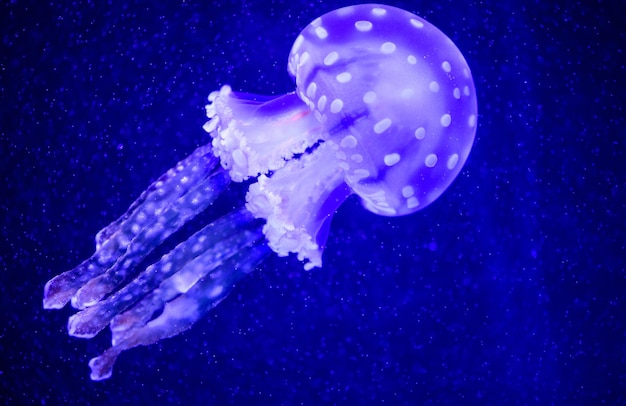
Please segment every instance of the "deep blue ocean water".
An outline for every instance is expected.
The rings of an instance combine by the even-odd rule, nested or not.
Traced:
[[[384,404],[626,404],[626,226],[625,79],[626,19],[617,2],[516,2],[394,1],[389,3],[423,16],[454,40],[471,67],[478,94],[479,113],[477,139],[466,166],[447,192],[427,209],[403,218],[382,218],[365,211],[353,197],[336,213],[321,269],[306,272],[295,258],[271,257],[206,318],[178,337],[122,353],[111,380],[90,382],[87,361],[108,346],[108,331],[89,341],[68,337],[64,326],[72,310],[43,311],[41,302],[44,282],[92,254],[94,233],[124,212],[151,181],[210,138],[202,129],[206,96],[224,84],[250,93],[283,94],[295,88],[286,71],[287,56],[297,33],[313,19],[351,1],[254,1],[108,2],[112,3],[11,1],[0,5],[0,342],[0,404]],[[239,195],[220,204],[236,206]]]

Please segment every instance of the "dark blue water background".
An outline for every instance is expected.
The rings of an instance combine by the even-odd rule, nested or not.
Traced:
[[[44,311],[41,306],[43,284],[52,276],[70,268],[92,253],[94,233],[118,216],[151,181],[210,138],[203,132],[205,96],[225,83],[246,92],[279,94],[294,90],[286,71],[286,57],[298,32],[313,19],[350,1],[274,1],[262,2],[231,1],[125,2],[3,2],[0,9],[0,402],[8,404],[395,404],[614,404],[626,402],[625,163],[625,19],[616,2],[519,2],[391,1],[431,21],[455,41],[471,67],[478,92],[479,126],[473,151],[459,178],[433,206],[402,219],[376,217],[351,198],[335,217],[322,268],[306,273],[296,259],[273,257],[240,284],[232,295],[195,327],[178,337],[122,354],[111,380],[96,383],[89,381],[87,361],[108,346],[108,331],[89,341],[68,337],[64,328],[71,310]],[[237,195],[221,205],[236,206]]]

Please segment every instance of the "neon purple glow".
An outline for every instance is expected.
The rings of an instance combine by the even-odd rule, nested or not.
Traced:
[[[234,284],[258,265],[271,250],[282,256],[295,253],[307,269],[322,266],[322,254],[332,216],[349,195],[356,194],[370,212],[387,216],[407,215],[425,207],[439,197],[459,173],[470,152],[477,126],[476,93],[469,67],[454,43],[433,25],[406,11],[387,6],[370,4],[347,7],[326,14],[310,23],[297,37],[289,54],[288,71],[296,80],[296,92],[273,98],[233,92],[228,85],[211,94],[206,110],[209,120],[203,128],[213,136],[212,145],[203,145],[152,184],[119,219],[100,231],[96,237],[96,253],[77,267],[50,280],[44,290],[44,308],[61,308],[69,301],[80,311],[69,319],[68,330],[72,336],[90,338],[110,324],[113,335],[111,348],[90,361],[94,381],[108,378],[119,353],[134,346],[150,344],[184,331],[227,296]],[[238,182],[250,178],[257,179],[248,189],[246,205],[202,229],[143,271],[135,266],[181,226],[209,207],[231,181]]]

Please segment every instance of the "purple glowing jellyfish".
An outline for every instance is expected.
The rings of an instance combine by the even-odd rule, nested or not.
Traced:
[[[470,70],[460,51],[440,30],[419,17],[395,7],[367,4],[337,9],[311,22],[295,40],[289,56],[288,71],[296,80],[296,91],[276,98],[237,93],[226,85],[209,96],[205,129],[213,138],[212,145],[203,145],[152,184],[119,219],[103,229],[96,236],[96,253],[75,268],[55,277],[45,285],[44,308],[62,308],[69,300],[79,312],[68,320],[69,335],[91,338],[109,324],[112,332],[112,347],[90,361],[92,380],[109,378],[118,353],[135,346],[151,344],[184,331],[227,296],[235,283],[254,269],[271,250],[281,256],[295,253],[307,269],[322,266],[322,253],[333,214],[351,193],[359,196],[367,210],[385,216],[407,215],[427,206],[443,193],[460,171],[470,152],[477,126],[477,99]],[[256,177],[246,195],[246,205],[203,228],[146,269],[134,273],[136,265],[180,227],[209,206],[229,184]]]

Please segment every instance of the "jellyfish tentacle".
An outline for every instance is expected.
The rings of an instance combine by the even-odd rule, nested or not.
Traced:
[[[143,207],[147,204],[160,204],[161,207],[167,202],[173,201],[184,193],[184,189],[179,186],[184,183],[193,185],[214,171],[216,163],[212,149],[209,145],[204,145],[197,148],[187,157],[182,160],[163,174],[151,184],[148,187],[129,207],[125,213],[119,218],[99,231],[96,235],[96,247],[98,248],[104,244],[113,234],[119,230],[120,226],[133,216]]]
[[[247,246],[263,238],[261,230],[261,223],[254,219],[251,213],[244,209],[240,209],[210,224],[186,241],[180,244],[174,250],[163,257],[160,261],[153,265],[158,273],[163,274],[162,278],[149,278],[153,283],[149,285],[142,281],[138,281],[138,285],[142,287],[141,294],[136,296],[143,297],[140,301],[113,318],[110,324],[113,335],[113,343],[124,332],[136,325],[144,324],[166,303],[181,293],[181,280],[193,280],[206,274],[220,263],[212,259],[210,255],[222,256],[226,259]],[[190,249],[199,254],[191,259],[185,258]],[[212,228],[216,231],[207,238],[205,229]],[[210,247],[212,252],[207,253],[205,247]],[[227,241],[222,238],[231,235]],[[154,287],[159,286],[155,290],[149,291]]]
[[[156,263],[150,266],[124,287],[102,301],[71,316],[68,322],[68,331],[70,335],[83,338],[91,338],[104,328],[114,317],[125,310],[161,284],[160,291],[167,287],[177,295],[188,286],[238,251],[263,238],[259,225],[252,225],[253,217],[246,210],[238,210],[208,225],[165,255]]]
[[[121,217],[100,231],[96,239],[97,247],[93,255],[74,268],[56,276],[46,283],[44,290],[43,307],[47,309],[62,308],[82,286],[114,265],[116,260],[125,252],[130,241],[147,225],[155,222],[155,214],[160,212],[189,189],[179,186],[186,184],[193,185],[203,178],[218,171],[218,160],[213,154],[210,146],[206,145],[196,149],[191,156],[183,160],[152,184],[131,206]]]
[[[123,351],[141,345],[148,345],[176,335],[188,329],[199,319],[224,299],[230,292],[236,283],[253,270],[271,251],[261,238],[253,245],[244,249],[224,262],[210,273],[201,278],[187,291],[166,304],[162,313],[156,318],[141,326],[135,326],[101,355],[90,360],[89,365],[91,369],[91,379],[96,381],[106,379],[111,376],[113,366],[118,356]]]
[[[107,294],[111,292],[123,282],[133,270],[135,265],[145,258],[149,253],[183,225],[210,206],[230,182],[228,175],[223,171],[219,170],[199,183],[166,207],[162,211],[153,222],[142,229],[129,243],[126,250],[109,269],[102,274],[87,282],[84,286],[80,288],[72,298],[72,306],[78,309],[83,309],[97,303]]]

